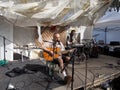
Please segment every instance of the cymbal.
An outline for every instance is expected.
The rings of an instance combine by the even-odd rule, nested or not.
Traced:
[[[76,44],[74,45],[71,46],[75,48],[79,47],[83,47],[85,45],[81,44]]]

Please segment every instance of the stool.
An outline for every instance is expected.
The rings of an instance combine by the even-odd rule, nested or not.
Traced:
[[[54,60],[50,61],[46,61],[46,67],[47,65],[46,70],[47,72],[48,70],[48,75],[51,77],[53,77],[56,70],[55,69],[57,68],[57,64],[59,64],[55,61]],[[59,70],[58,71],[59,73]]]

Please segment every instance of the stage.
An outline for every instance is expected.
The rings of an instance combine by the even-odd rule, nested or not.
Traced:
[[[53,80],[51,80],[46,70],[46,66],[45,61],[42,57],[39,61],[38,59],[32,60],[23,60],[23,62],[20,60],[15,60],[11,62],[8,62],[8,64],[4,66],[0,66],[0,90],[8,90],[6,89],[10,84],[16,88],[20,90],[71,90],[71,84],[69,85],[65,85],[62,83],[63,75],[62,77],[61,73],[55,72],[54,76],[55,75]],[[99,57],[97,58],[90,58],[87,60],[87,64],[85,61],[79,63],[76,61],[75,60],[74,67],[74,79],[73,86],[74,90],[82,90],[83,87],[88,88],[96,88],[96,87],[101,85],[107,81],[110,81],[120,76],[120,58],[112,57],[111,56],[99,55]],[[69,72],[67,73],[72,74],[72,64],[69,64],[67,68],[68,68]]]

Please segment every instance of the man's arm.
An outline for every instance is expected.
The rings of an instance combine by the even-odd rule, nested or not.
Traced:
[[[38,46],[40,48],[44,51],[52,55],[53,55],[53,51],[48,50],[45,46],[43,42],[41,43],[37,40],[39,39],[35,39],[35,43],[37,47]]]

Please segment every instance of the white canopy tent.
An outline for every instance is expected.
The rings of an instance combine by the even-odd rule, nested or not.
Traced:
[[[98,11],[101,9],[105,9],[105,7],[108,7],[112,1],[113,0],[33,0],[35,1],[31,0],[1,0],[0,3],[0,15],[4,17],[9,21],[15,25],[20,26],[36,26],[38,22],[41,25],[47,26],[56,25],[61,25],[63,26],[68,25],[73,22],[77,22],[76,21],[81,18],[80,17],[84,16],[91,17],[87,19],[91,19],[95,14],[95,13],[99,12],[99,16],[101,17],[102,14],[100,14],[101,12]],[[92,18],[95,19],[96,17]]]
[[[97,21],[94,28],[94,34],[93,32],[94,36],[96,34],[100,34],[96,37],[97,41],[102,40],[106,43],[109,44],[111,40],[112,41],[120,41],[120,35],[119,37],[120,33],[120,12],[113,11],[111,12],[107,11],[104,16]]]
[[[113,11],[111,12],[107,11],[103,17],[98,20],[95,24],[95,27],[107,27],[110,26],[108,27],[119,26],[120,24],[120,12]]]

